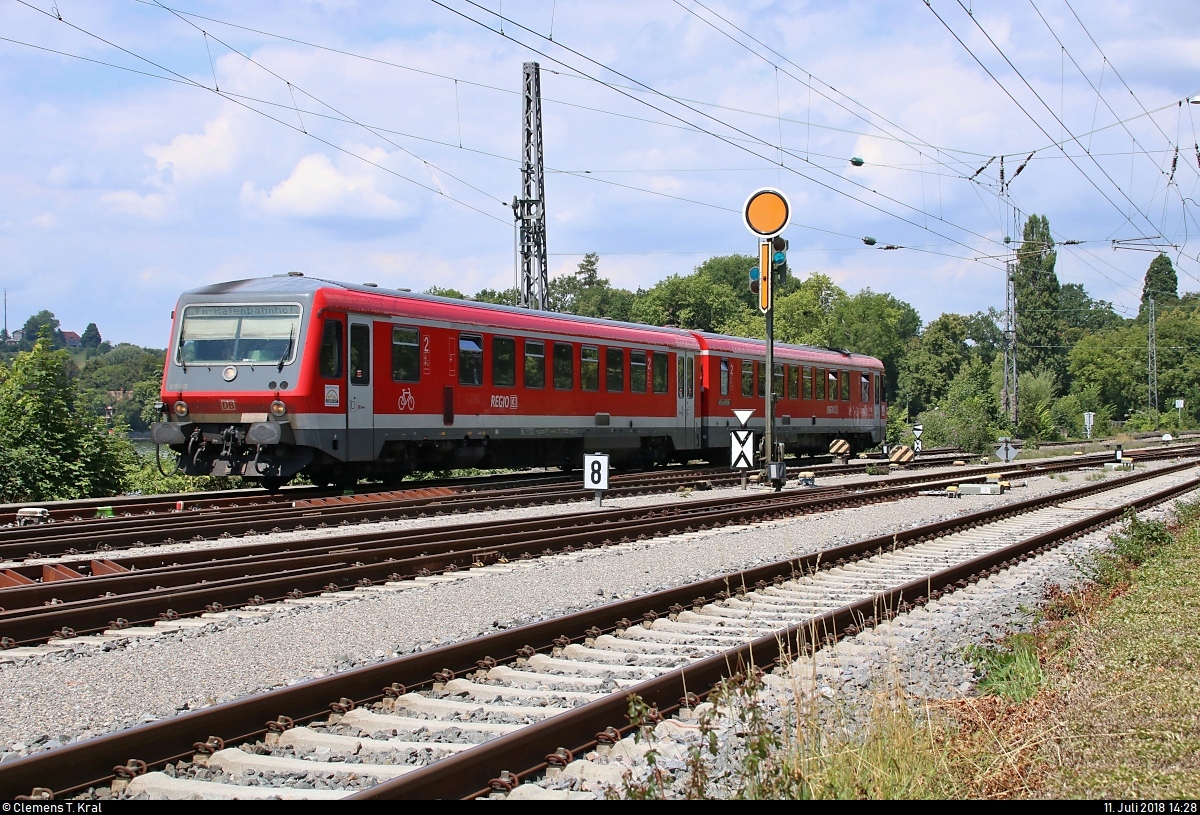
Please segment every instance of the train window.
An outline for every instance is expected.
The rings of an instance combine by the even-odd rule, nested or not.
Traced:
[[[756,375],[758,387],[757,392],[758,397],[765,397],[766,393],[766,378],[765,363],[755,362]]]
[[[754,375],[753,362],[749,360],[740,360],[741,376],[741,395],[744,397],[753,397]]]
[[[875,374],[874,377],[875,382],[874,383],[875,387],[874,392],[874,401],[876,405],[881,404],[881,394],[882,378],[879,374]]]
[[[861,402],[865,404],[870,404],[870,376],[864,372],[861,376]]]
[[[516,383],[515,340],[507,337],[493,337],[492,342],[492,382],[494,386],[509,387],[514,387]]]
[[[469,334],[459,334],[459,357],[458,368],[460,384],[471,385],[483,385],[483,339],[481,335]]]
[[[647,351],[637,350],[630,351],[630,390],[634,393],[645,393],[647,389]]]
[[[842,370],[840,373],[841,400],[849,402],[851,399],[850,371]]]
[[[666,354],[662,352],[652,354],[652,368],[653,390],[655,394],[665,394],[669,392],[668,373],[668,359]]]
[[[827,373],[827,377],[828,397],[829,401],[836,401],[839,399],[838,390],[838,370],[830,369]]]
[[[772,390],[773,397],[777,399],[782,399],[785,394],[785,365],[778,363],[773,363]]]
[[[581,350],[580,383],[582,390],[593,391],[599,390],[599,349],[595,347],[583,346]]]
[[[686,396],[689,398],[694,398],[694,358],[688,357],[686,361]]]
[[[684,393],[685,376],[684,373],[684,360],[681,354],[677,358],[677,394],[678,398],[684,398]]]
[[[826,397],[826,373],[825,369],[816,368],[814,371],[814,383],[816,387],[816,400],[823,401]]]
[[[320,375],[325,378],[340,378],[342,374],[343,362],[342,321],[335,319],[326,319],[323,328],[320,351]]]
[[[729,359],[722,358],[720,361],[720,395],[725,396],[729,395],[730,373],[731,375]]]
[[[370,381],[370,362],[371,330],[369,325],[352,323],[350,329],[350,382],[354,385],[368,385]]]
[[[240,305],[231,304],[189,305],[184,308],[175,359],[184,364],[266,363],[284,365],[293,361],[299,346],[300,305],[260,303]]]
[[[791,399],[799,399],[799,366],[788,366],[788,397]]]
[[[807,366],[801,368],[803,385],[802,398],[810,401],[813,397],[813,369]]]
[[[529,388],[545,388],[545,354],[544,343],[533,341],[525,341],[524,346],[525,355],[524,360],[524,387]]]
[[[553,384],[556,389],[567,390],[574,389],[574,358],[573,345],[566,343],[555,343],[553,351]]]
[[[392,369],[393,381],[400,382],[417,382],[420,378],[419,351],[419,329],[400,326],[393,326],[392,337]]]
[[[606,390],[610,392],[622,392],[624,388],[624,350],[620,348],[610,348],[606,348]]]

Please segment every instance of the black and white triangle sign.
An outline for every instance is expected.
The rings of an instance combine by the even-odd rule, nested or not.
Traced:
[[[731,435],[731,467],[737,469],[754,469],[754,432],[750,430],[732,430]]]

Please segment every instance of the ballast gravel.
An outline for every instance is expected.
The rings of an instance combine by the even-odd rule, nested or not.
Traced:
[[[51,748],[268,690],[485,634],[845,543],[1075,487],[1098,475],[1095,469],[1058,477],[1033,475],[1002,496],[924,496],[760,524],[667,537],[512,564],[512,571],[485,570],[457,580],[417,582],[401,591],[348,591],[303,604],[273,606],[266,611],[222,619],[145,638],[80,641],[68,650],[10,661],[0,651],[0,691],[10,714],[0,718],[0,761]],[[912,693],[933,697],[969,692],[974,678],[960,655],[965,644],[1028,622],[1027,608],[1036,607],[1048,586],[1071,583],[1076,577],[1069,555],[1039,558],[1038,572],[984,601],[958,604],[952,618],[894,654],[915,667]],[[449,516],[375,525],[392,531],[429,525],[595,511],[590,501],[576,504]],[[605,508],[638,506],[744,494],[740,488],[604,500]],[[859,687],[871,669],[854,666],[847,682],[826,683],[831,693],[842,694]],[[280,537],[263,536],[220,543],[236,545]]]

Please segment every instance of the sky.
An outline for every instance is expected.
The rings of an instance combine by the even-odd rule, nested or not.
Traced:
[[[0,272],[10,331],[44,308],[77,333],[94,321],[106,340],[164,348],[177,295],[207,283],[299,271],[325,278],[421,291],[435,285],[471,293],[515,285],[512,199],[520,190],[523,63],[540,64],[550,276],[572,273],[586,252],[598,252],[600,275],[631,291],[689,272],[710,256],[757,251],[741,212],[752,191],[774,186],[790,200],[789,264],[796,275],[826,274],[851,295],[867,287],[912,304],[924,319],[1004,307],[1006,266],[1029,214],[1046,215],[1059,249],[1057,275],[1129,316],[1137,312],[1145,269],[1158,251],[1168,252],[1178,271],[1181,292],[1200,291],[1200,221],[1197,216],[1200,98],[1200,4],[1183,0],[822,2],[695,0],[403,0],[387,3],[346,0],[0,0]]]

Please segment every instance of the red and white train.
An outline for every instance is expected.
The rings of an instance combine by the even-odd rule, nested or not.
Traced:
[[[162,386],[163,419],[151,427],[151,439],[182,454],[181,468],[191,475],[241,475],[274,488],[301,472],[317,483],[351,483],[362,477],[391,481],[414,471],[474,467],[580,466],[584,452],[609,452],[613,464],[661,464],[674,460],[728,461],[734,408],[755,409],[750,425],[762,432],[766,377],[764,341],[492,305],[318,279],[294,273],[213,285],[183,293],[176,308]],[[794,453],[826,452],[832,439],[844,439],[858,452],[884,440],[887,406],[882,400],[883,365],[875,358],[842,351],[776,343],[774,352],[775,440]]]

